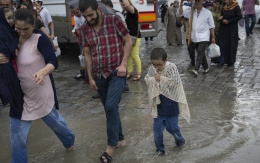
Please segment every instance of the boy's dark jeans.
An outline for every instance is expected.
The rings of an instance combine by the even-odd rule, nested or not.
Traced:
[[[165,152],[164,148],[163,139],[163,133],[165,129],[165,127],[167,131],[174,136],[175,142],[177,146],[182,145],[185,140],[181,134],[180,129],[178,125],[178,114],[177,116],[173,116],[167,117],[158,115],[158,117],[156,118],[154,118],[154,124],[153,129],[154,135],[154,139],[157,150],[161,152]]]
[[[121,122],[119,114],[119,106],[118,106],[121,99],[121,96],[123,92],[126,80],[126,78],[124,77],[119,77],[117,76],[117,72],[115,69],[106,80],[103,76],[101,79],[95,80],[101,100],[105,110],[107,122],[107,129],[108,145],[115,146],[117,146],[118,142],[119,141],[124,140],[124,135],[123,137]]]

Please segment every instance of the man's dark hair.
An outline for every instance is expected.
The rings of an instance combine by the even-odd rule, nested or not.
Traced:
[[[167,52],[162,48],[154,48],[151,53],[150,58],[152,60],[160,60],[161,58],[162,61],[166,61],[167,57]]]
[[[97,0],[80,0],[78,6],[79,4],[79,9],[82,13],[83,12],[89,8],[91,8],[93,10],[97,10],[98,6],[98,4]]]
[[[101,2],[110,7],[113,8],[113,4],[111,0],[101,0]]]
[[[70,6],[70,9],[74,9],[76,7]]]
[[[34,18],[31,12],[27,9],[19,8],[21,9],[16,10],[15,15],[15,20],[24,21],[29,24],[34,25]]]

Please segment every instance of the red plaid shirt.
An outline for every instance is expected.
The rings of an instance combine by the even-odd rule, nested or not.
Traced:
[[[99,32],[96,32],[92,26],[87,25],[87,23],[81,26],[81,33],[79,39],[79,44],[84,47],[88,47],[91,49],[92,57],[92,62],[93,64],[92,69],[93,75],[95,79],[99,79],[102,77],[107,78],[113,70],[114,70],[120,65],[124,55],[123,50],[123,37],[130,32],[128,30],[124,25],[120,17],[116,15],[108,14],[102,14],[102,18],[103,18]]]

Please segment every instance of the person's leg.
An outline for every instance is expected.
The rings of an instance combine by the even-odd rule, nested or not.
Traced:
[[[163,134],[165,127],[164,121],[163,116],[162,118],[159,114],[157,118],[154,118],[153,130],[154,134],[154,139],[157,150],[156,148],[157,153],[158,152],[165,152],[164,148],[163,139]]]
[[[96,84],[98,88],[98,93],[100,97],[102,103],[105,108],[106,102],[106,100],[108,88],[108,78],[105,79],[104,77],[101,77],[101,79],[95,80]]]
[[[200,67],[201,63],[202,65],[205,70],[208,69],[208,66],[205,54],[205,50],[208,44],[209,43],[205,41],[203,42],[199,42],[198,44],[197,51],[197,55],[195,69],[197,71],[199,71]]]
[[[145,44],[148,44],[149,40],[148,42],[148,37],[145,37]]]
[[[177,45],[181,45],[182,43],[182,38],[181,27],[177,27],[176,30],[176,41]]]
[[[124,138],[122,132],[121,122],[119,114],[119,106],[118,106],[120,102],[122,93],[124,88],[125,82],[125,78],[117,76],[117,71],[114,71],[114,72],[110,74],[109,79],[107,95],[106,100],[105,109],[107,121],[107,129],[108,141],[108,145],[112,146],[116,146],[119,140],[119,136],[122,141]]]
[[[251,16],[250,14],[251,21],[251,25],[249,29],[249,33],[252,34],[254,33],[252,31],[255,25],[256,21],[256,14],[252,14]]]
[[[209,68],[206,55],[205,53],[206,49],[208,46],[208,42],[202,42],[199,47],[200,48],[203,50],[204,48],[204,52],[202,62],[202,66],[205,71],[204,72],[208,70]]]
[[[191,61],[190,64],[195,67],[195,57],[196,43],[191,42],[189,46],[188,44],[188,49]]]
[[[130,56],[128,60],[127,67],[127,78],[130,78],[131,77],[133,73],[133,69],[132,60],[134,54],[133,53],[133,47],[130,55]]]
[[[28,162],[27,147],[27,143],[28,133],[31,125],[31,121],[24,121],[19,119],[13,118],[10,117],[10,128],[11,146],[12,158],[11,162],[14,163],[26,163]]]
[[[106,80],[108,80],[108,86],[106,99],[104,109],[105,107],[107,129],[108,145],[105,152],[103,154],[100,158],[100,160],[104,162],[109,160],[104,156],[107,155],[112,159],[111,155],[112,156],[116,147],[120,147],[120,146],[125,144],[125,142],[123,142],[124,138],[122,131],[121,120],[120,121],[119,110],[119,106],[118,106],[121,99],[121,95],[122,95],[125,83],[125,78],[117,76],[117,72],[115,69]]]
[[[171,134],[174,136],[176,145],[179,146],[183,145],[185,142],[185,140],[181,134],[180,129],[180,127],[178,125],[178,115],[176,116],[166,117],[165,120],[166,130]]]
[[[135,62],[137,75],[134,79],[135,80],[139,80],[141,77],[141,71],[142,73],[141,64],[141,60],[139,55],[139,51],[141,39],[139,38],[137,38],[136,43],[136,45],[132,48],[132,52],[131,54],[133,55],[131,55],[134,61]]]
[[[63,116],[59,114],[59,113],[54,106],[52,110],[49,114],[42,118],[42,119],[52,130],[63,144],[64,147],[68,149],[74,145],[75,137],[74,133],[68,128],[65,120]]]
[[[249,15],[245,15],[245,28],[246,34],[248,37],[250,33],[249,28]]]

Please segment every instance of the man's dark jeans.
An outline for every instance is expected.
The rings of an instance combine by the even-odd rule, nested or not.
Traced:
[[[123,137],[121,122],[119,114],[119,106],[118,106],[121,99],[121,96],[123,92],[126,80],[126,78],[124,77],[118,77],[117,74],[117,70],[114,70],[106,80],[103,76],[101,79],[96,80],[96,84],[98,88],[98,92],[99,94],[105,110],[107,122],[106,121],[107,129],[108,145],[115,146],[117,146],[118,142],[119,141],[124,140],[124,135]]]
[[[201,64],[204,70],[205,70],[209,68],[208,65],[205,53],[205,51],[208,45],[208,41],[202,41],[204,42],[199,42],[197,43],[191,42],[190,47],[190,55],[191,61],[194,61],[195,59],[195,49],[197,52],[197,54],[195,66],[195,70],[198,71],[200,67]]]
[[[248,14],[250,15],[245,15],[245,28],[247,36],[249,36],[249,34],[253,34],[252,31],[255,25],[256,21],[256,15],[254,14]],[[251,19],[251,24],[249,28],[249,25],[249,19]]]

